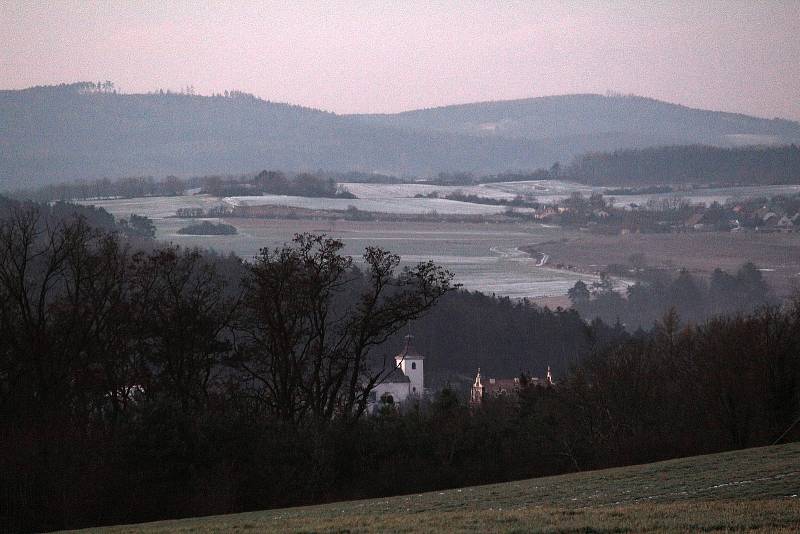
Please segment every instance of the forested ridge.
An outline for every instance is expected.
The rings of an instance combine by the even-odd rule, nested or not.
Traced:
[[[324,169],[328,171],[433,176],[440,172],[470,171],[481,175],[512,171],[530,172],[560,162],[565,165],[581,154],[630,148],[701,143],[718,146],[746,144],[784,144],[800,142],[800,125],[795,122],[694,109],[634,96],[569,95],[445,107],[391,115],[340,115],[298,106],[274,103],[235,90],[210,96],[159,91],[147,94],[119,94],[110,82],[85,82],[0,92],[0,178],[7,189],[69,180],[129,176],[151,176],[252,173],[265,168],[296,172]]]
[[[299,171],[322,169],[334,171],[390,171],[395,174],[419,174],[464,168],[492,169],[501,166],[535,168],[559,158],[549,147],[538,147],[525,140],[491,139],[439,132],[417,132],[377,125],[364,125],[348,117],[297,106],[277,104],[234,91],[226,95],[204,96],[171,93],[131,94],[83,91],[81,83],[62,86],[0,92],[0,140],[5,148],[0,159],[0,177],[6,189],[68,180],[128,176],[227,174],[246,173],[265,168]]]
[[[450,273],[429,262],[401,271],[397,255],[369,247],[358,270],[341,252],[341,243],[323,236],[301,235],[286,246],[264,250],[253,262],[160,244],[90,207],[77,213],[64,203],[51,206],[3,200],[0,206],[0,502],[0,529],[34,531],[223,513],[352,498],[398,494],[658,460],[800,438],[794,423],[800,398],[800,304],[796,302],[687,325],[674,308],[665,312],[652,328],[632,334],[597,320],[587,325],[575,311],[551,311],[478,294],[455,291]],[[369,390],[392,370],[396,336],[405,334],[410,323],[428,356],[435,394],[400,411],[386,404],[375,417],[365,416]],[[469,408],[453,379],[471,375],[476,364],[492,374],[520,377],[519,397],[487,398],[480,408]],[[556,366],[556,386],[541,387],[528,380],[548,364]]]
[[[566,176],[570,179],[584,184],[620,186],[639,185],[675,185],[686,184],[722,186],[800,184],[800,147],[793,144],[784,146],[767,146],[728,148],[698,145],[688,146],[676,146],[622,150],[609,153],[592,153],[581,156],[567,169]]]

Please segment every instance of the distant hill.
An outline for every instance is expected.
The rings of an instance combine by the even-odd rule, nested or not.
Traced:
[[[782,120],[770,120],[687,108],[643,98],[578,95],[454,106],[389,115],[338,115],[308,108],[270,102],[240,93],[225,97],[166,94],[123,94],[94,90],[90,84],[80,83],[0,92],[0,189],[70,180],[143,175],[163,176],[253,172],[262,169],[351,171],[425,175],[446,171],[469,171],[477,174],[548,167],[557,160],[565,163],[583,152],[668,144],[703,143],[724,146],[746,143],[800,143],[800,124]]]
[[[615,145],[638,146],[673,144],[707,144],[723,146],[749,144],[784,144],[800,139],[800,124],[782,119],[763,119],[744,115],[696,109],[637,96],[605,96],[593,94],[582,94],[466,104],[419,110],[389,115],[353,115],[365,124],[376,124],[418,130],[429,130],[477,136],[516,138],[532,140],[556,140],[560,142],[598,144],[591,150],[605,150]],[[603,146],[602,137],[606,138],[607,146]]]

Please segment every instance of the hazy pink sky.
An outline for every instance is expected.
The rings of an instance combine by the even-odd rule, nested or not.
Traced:
[[[159,88],[179,89],[192,84],[202,95],[235,88],[266,98],[342,112],[388,112],[454,103],[609,90],[637,94],[699,107],[800,120],[800,0],[736,2],[334,2],[186,2],[170,0],[128,2],[0,0],[0,89],[83,80],[112,80],[123,92],[144,92]]]

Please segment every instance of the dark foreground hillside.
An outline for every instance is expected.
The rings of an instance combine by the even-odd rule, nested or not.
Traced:
[[[243,530],[281,532],[414,532],[448,531],[556,532],[620,532],[705,531],[795,532],[800,524],[800,443],[688,458],[635,466],[387,498],[345,502],[323,505],[98,529],[94,532],[165,532],[186,531],[209,532]]]

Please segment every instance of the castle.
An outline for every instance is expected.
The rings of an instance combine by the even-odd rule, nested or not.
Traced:
[[[480,368],[479,367],[471,390],[470,399],[470,405],[475,406],[480,405],[485,398],[505,396],[506,395],[516,395],[523,385],[520,378],[516,377],[511,379],[481,378]],[[546,377],[544,379],[537,377],[531,377],[527,379],[527,385],[535,385],[552,386],[554,383],[550,367],[548,365]]]

